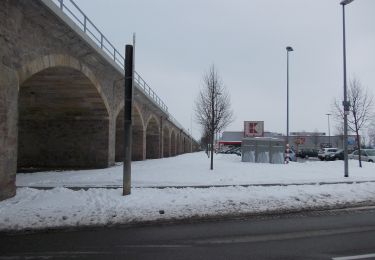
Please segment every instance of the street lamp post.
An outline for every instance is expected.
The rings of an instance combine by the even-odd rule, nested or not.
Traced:
[[[328,131],[329,145],[331,145],[331,141],[330,126],[330,115],[332,114],[328,113],[326,114],[328,118]]]
[[[286,47],[287,53],[287,129],[286,133],[287,137],[286,143],[288,148],[289,142],[289,52],[294,51],[292,47],[288,46]]]
[[[346,69],[346,45],[345,24],[345,5],[349,4],[355,0],[344,0],[339,3],[342,5],[343,21],[343,69],[344,91],[344,99],[343,103],[344,113],[344,141],[343,139],[344,147],[344,177],[348,177],[349,176],[348,171],[348,148],[347,144],[348,128],[348,122],[347,117],[349,113],[349,107],[350,105],[347,99],[347,90]]]

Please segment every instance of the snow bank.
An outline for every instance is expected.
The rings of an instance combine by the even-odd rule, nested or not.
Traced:
[[[121,196],[122,189],[94,189],[75,191],[64,188],[55,188],[51,190],[39,190],[28,188],[19,188],[16,196],[0,203],[0,230],[13,230],[84,226],[89,225],[99,225],[122,224],[148,221],[180,219],[184,218],[229,215],[250,213],[260,213],[270,211],[279,211],[303,209],[315,207],[329,207],[343,204],[365,202],[375,202],[375,183],[362,183],[357,184],[313,185],[258,187],[232,187],[200,189],[189,188],[179,189],[174,188],[162,189],[140,188],[133,189],[131,195],[125,197]],[[164,210],[165,214],[160,214],[159,210]]]

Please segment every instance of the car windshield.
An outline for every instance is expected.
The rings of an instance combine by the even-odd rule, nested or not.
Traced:
[[[366,150],[367,155],[370,156],[375,156],[375,150]]]

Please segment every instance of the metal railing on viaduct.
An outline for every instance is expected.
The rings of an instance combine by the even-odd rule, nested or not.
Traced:
[[[125,58],[114,46],[108,39],[97,27],[79,7],[73,0],[52,0],[59,8],[62,12],[66,14],[90,39],[94,41],[97,46],[107,55],[108,55],[121,70],[124,71]],[[168,111],[168,107],[156,93],[147,83],[140,75],[136,70],[134,73],[135,86],[151,99],[153,103],[157,105],[162,111],[168,115],[168,119],[179,128],[188,136],[197,143],[198,143],[190,134]]]

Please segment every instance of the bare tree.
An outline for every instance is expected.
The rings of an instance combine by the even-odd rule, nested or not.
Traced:
[[[201,90],[195,103],[195,117],[198,124],[200,124],[204,132],[209,138],[211,158],[210,169],[213,170],[213,162],[214,140],[215,134],[221,131],[233,121],[233,113],[230,107],[230,97],[223,84],[214,65],[211,65],[209,71],[204,74],[203,79],[204,86]]]
[[[362,87],[360,81],[355,78],[349,82],[350,84],[348,92],[348,97],[350,104],[350,108],[349,106],[350,113],[348,116],[348,128],[356,134],[357,145],[359,152],[359,166],[362,167],[361,158],[361,139],[359,134],[360,130],[367,126],[372,116],[373,97],[367,90]],[[337,99],[334,104],[334,112],[336,119],[342,121],[344,117],[344,113],[343,108]],[[346,142],[348,141],[344,140]]]
[[[208,133],[207,130],[205,130],[202,135],[200,140],[200,144],[202,148],[202,150],[203,148],[208,156],[209,158],[209,150],[210,138]]]

